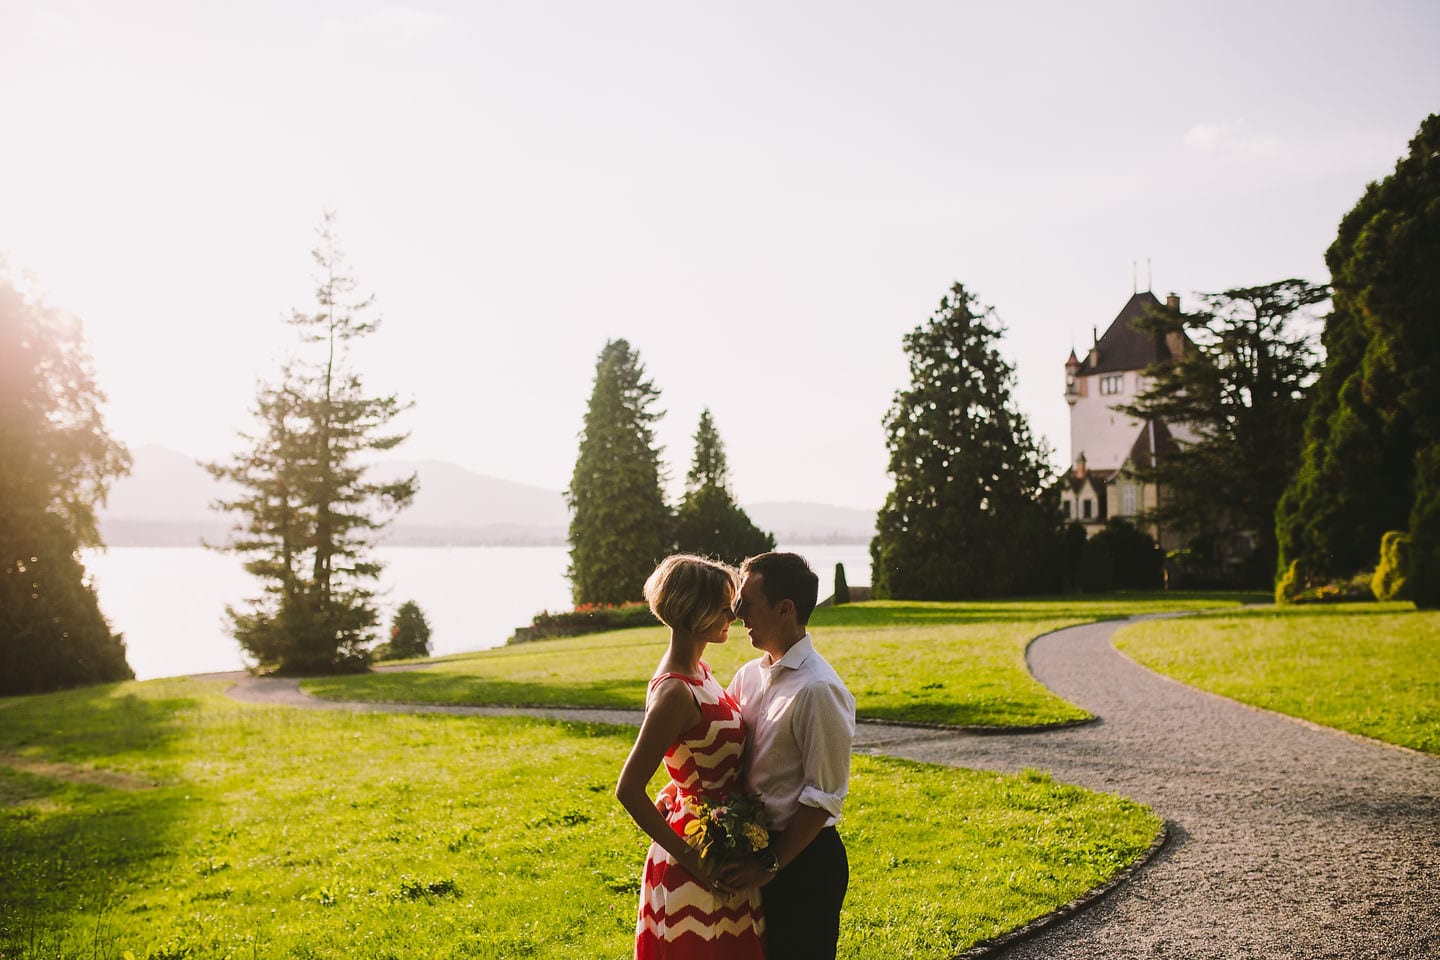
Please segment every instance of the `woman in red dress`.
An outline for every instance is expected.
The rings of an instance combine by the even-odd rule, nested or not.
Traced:
[[[696,556],[674,555],[663,561],[645,583],[645,596],[656,616],[670,628],[669,646],[650,683],[641,730],[620,775],[615,796],[653,841],[644,866],[635,951],[636,960],[763,960],[763,928],[758,887],[739,893],[726,888],[715,872],[684,839],[684,829],[693,818],[684,799],[717,800],[739,785],[745,737],[737,705],[714,679],[701,657],[707,645],[727,641],[738,577],[734,569]],[[654,802],[646,794],[648,782],[663,759],[670,781]]]

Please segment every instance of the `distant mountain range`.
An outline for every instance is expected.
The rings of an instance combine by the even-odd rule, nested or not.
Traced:
[[[388,480],[417,472],[421,487],[414,501],[386,532],[385,543],[400,546],[549,545],[566,543],[569,515],[562,493],[480,474],[443,461],[384,461],[373,468],[377,479]],[[110,546],[190,546],[202,541],[223,543],[233,523],[233,517],[210,510],[211,501],[235,495],[236,491],[212,478],[192,457],[159,446],[144,446],[132,451],[134,462],[131,475],[116,482],[100,515],[101,534]],[[780,544],[867,543],[874,535],[874,512],[821,504],[797,502],[761,502],[744,506],[757,525],[774,533]]]

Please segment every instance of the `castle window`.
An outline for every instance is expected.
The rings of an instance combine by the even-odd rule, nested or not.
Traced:
[[[1111,375],[1100,378],[1100,390],[1102,394],[1109,395],[1119,394],[1123,392],[1123,375]]]

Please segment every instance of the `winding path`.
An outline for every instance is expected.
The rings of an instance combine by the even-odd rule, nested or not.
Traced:
[[[1053,693],[1098,715],[1098,723],[1040,733],[984,734],[861,723],[856,751],[1004,772],[1038,767],[1058,780],[1126,796],[1152,806],[1169,823],[1170,841],[1135,877],[1089,908],[995,954],[1007,958],[1303,958],[1429,960],[1440,957],[1440,758],[1384,745],[1250,708],[1179,684],[1140,667],[1114,650],[1109,638],[1122,623],[1108,622],[1066,629],[1037,639],[1026,654],[1030,669]],[[560,718],[638,724],[634,711],[554,710],[336,703],[308,697],[294,681],[244,678],[230,692],[238,700],[339,709],[491,715],[522,712]]]

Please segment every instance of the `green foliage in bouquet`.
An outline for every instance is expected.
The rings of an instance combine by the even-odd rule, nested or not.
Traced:
[[[748,856],[767,847],[770,841],[763,808],[758,797],[748,793],[736,792],[724,796],[717,801],[709,801],[693,796],[683,797],[682,806],[694,818],[684,828],[686,842],[698,850],[704,861],[723,862]]]

